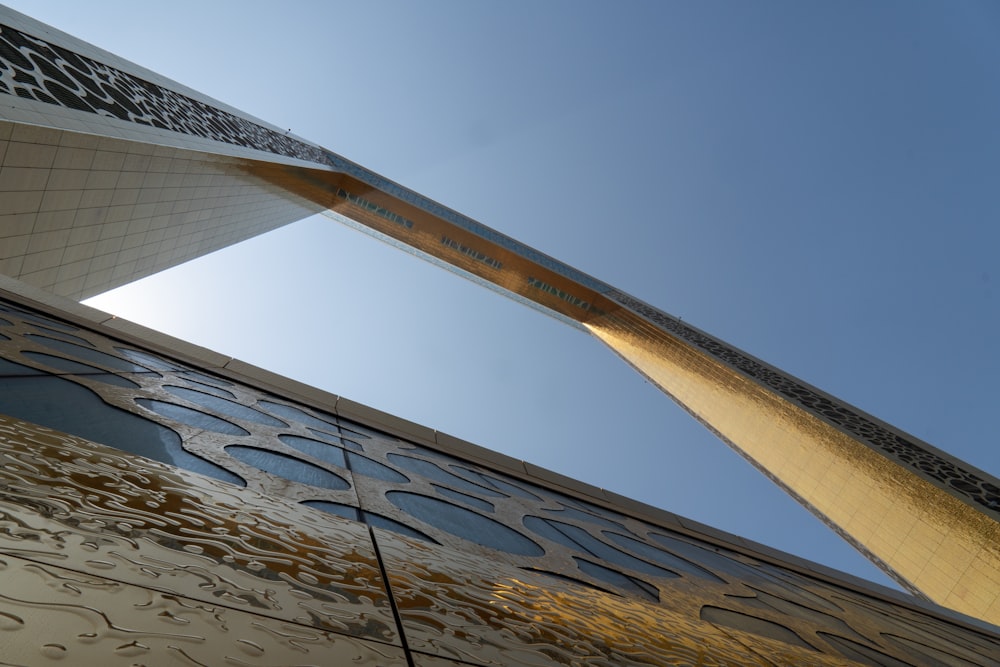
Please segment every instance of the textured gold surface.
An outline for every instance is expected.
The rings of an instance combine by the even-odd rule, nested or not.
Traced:
[[[402,667],[407,664],[401,648],[321,631],[216,604],[126,584],[91,574],[87,574],[0,554],[0,665],[101,665],[126,667],[140,665],[176,665],[213,667],[221,665],[356,665]]]
[[[189,466],[208,459],[248,482],[245,490],[8,418],[0,432],[0,480],[6,479],[0,499],[0,552],[70,569],[82,574],[158,590],[279,620],[388,643],[399,643],[368,531],[363,525],[323,515],[289,501],[338,503],[332,510],[380,525],[378,517],[439,542],[440,547],[412,543],[381,563],[404,591],[449,577],[446,598],[465,601],[453,608],[431,598],[441,590],[397,597],[397,607],[410,609],[416,635],[407,636],[417,664],[439,660],[494,660],[535,660],[536,647],[566,634],[604,637],[593,650],[620,663],[650,664],[665,638],[678,661],[688,660],[680,647],[720,645],[717,655],[764,656],[780,664],[822,664],[855,658],[867,663],[885,656],[926,665],[942,654],[958,664],[990,665],[1000,642],[969,627],[795,571],[690,534],[682,534],[443,453],[184,365],[38,313],[0,303],[0,405],[56,421],[62,411],[82,411],[100,419],[141,414],[134,427],[162,425],[181,435]],[[279,454],[295,465],[336,473],[347,487],[333,490],[286,478],[232,457],[227,446],[237,443],[251,451]],[[471,648],[460,643],[483,630],[466,628],[484,613],[463,607],[482,600],[479,588],[504,591],[518,613],[494,618],[501,640],[486,635]],[[244,430],[244,436],[214,433],[143,408],[137,399],[216,414]],[[430,512],[411,514],[391,500],[402,495],[459,511],[459,525]],[[526,555],[505,550],[506,538],[530,539],[541,551]],[[600,610],[602,621],[555,615],[565,609]],[[613,632],[616,622],[641,639],[636,649]],[[20,387],[34,398],[27,408],[15,398]],[[426,637],[435,617],[444,640]],[[381,546],[392,552],[393,537],[379,530]],[[57,404],[45,393],[73,389]],[[476,564],[470,585],[457,573]],[[145,452],[130,436],[118,446]],[[528,630],[525,619],[538,616],[541,630]],[[483,534],[502,525],[500,541]],[[132,385],[107,384],[112,377],[127,378]],[[289,437],[310,439],[301,451]]]
[[[850,661],[700,621],[692,612],[701,603],[694,594],[672,596],[669,606],[654,605],[609,594],[508,566],[496,564],[450,549],[428,545],[376,530],[377,538],[411,651],[478,665],[520,665],[541,667],[554,664],[577,665],[847,665]],[[429,660],[420,664],[437,665],[442,662]]]
[[[994,623],[1000,623],[1000,524],[869,447],[711,358],[668,336],[640,336],[619,320],[612,325],[588,324],[590,330],[822,518],[836,525],[850,540],[937,603]]]
[[[6,417],[0,419],[0,552],[95,575],[331,631],[394,643],[400,642],[366,527],[319,514],[278,499],[265,499],[258,494],[95,445]]]
[[[998,481],[960,462],[948,459],[950,477],[937,467],[943,458],[904,437],[899,445],[890,442],[887,449],[909,451],[897,457],[876,443],[834,425],[831,419],[850,419],[865,434],[873,425],[836,399],[824,397],[805,408],[786,399],[763,381],[751,379],[721,360],[746,357],[718,340],[712,343],[718,359],[671,335],[653,320],[621,306],[634,300],[587,278],[572,279],[573,270],[528,249],[518,249],[490,230],[479,236],[469,231],[433,203],[421,208],[418,195],[405,200],[363,182],[364,174],[318,174],[308,178],[287,169],[276,182],[305,198],[344,214],[361,225],[551,311],[590,330],[796,498],[898,580],[939,603],[994,623],[1000,622],[1000,525],[995,517]],[[787,386],[795,382],[771,368],[766,372]],[[818,397],[806,388],[805,403]],[[896,437],[884,428],[876,437]],[[333,192],[349,192],[349,196],[338,199]],[[833,410],[829,419],[822,414],[826,406]]]

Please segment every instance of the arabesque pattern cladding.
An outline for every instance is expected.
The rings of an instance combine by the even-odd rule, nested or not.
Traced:
[[[943,619],[786,569],[746,554],[394,437],[369,426],[275,396],[11,303],[0,310],[1,412],[98,439],[165,462],[157,463],[8,418],[3,429],[0,552],[29,560],[32,568],[62,567],[82,576],[168,592],[198,611],[210,604],[254,614],[328,636],[347,636],[384,648],[406,644],[408,651],[467,664],[683,664],[702,654],[705,664],[842,664],[845,659],[869,662],[894,659],[926,664],[945,654],[960,664],[988,664],[1000,641]],[[110,428],[59,421],[69,402]],[[140,442],[116,434],[118,419],[129,434],[143,433]],[[191,655],[213,642],[189,639]],[[217,478],[177,470],[163,463],[179,465]]]

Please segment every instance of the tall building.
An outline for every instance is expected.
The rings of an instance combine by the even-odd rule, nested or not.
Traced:
[[[0,523],[2,661],[13,664],[311,664],[448,665],[651,664],[993,664],[1000,652],[996,523],[998,481],[579,271],[304,140],[10,10],[0,13],[0,136],[4,142],[0,186],[0,297]],[[95,311],[75,301],[319,211],[405,248],[597,336],[806,505],[918,593],[965,614],[873,585],[500,454]]]

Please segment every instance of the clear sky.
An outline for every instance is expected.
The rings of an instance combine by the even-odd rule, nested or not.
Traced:
[[[32,0],[12,7],[303,136],[664,309],[994,474],[1000,474],[998,438],[1000,287],[1000,6],[990,2],[448,2],[91,2]],[[431,427],[819,562],[884,582],[877,570],[608,351],[588,336],[321,217],[313,218],[94,300],[98,307]]]

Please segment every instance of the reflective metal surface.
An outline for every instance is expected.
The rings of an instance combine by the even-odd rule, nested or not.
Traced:
[[[282,621],[211,602],[202,601],[34,561],[0,554],[0,634],[3,638],[0,653],[0,665],[201,665],[206,667],[220,665],[268,666],[297,664],[402,667],[407,664],[401,648],[318,630],[312,627]]]
[[[0,661],[4,664],[274,664],[482,665],[843,664],[994,665],[1000,652],[1000,635],[952,615],[832,577],[682,525],[665,523],[549,487],[522,467],[504,472],[445,453],[341,415],[320,401],[306,404],[168,357],[66,321],[53,308],[37,310],[0,302]],[[997,623],[1000,615],[1000,482],[587,275],[344,159],[167,81],[7,10],[0,8],[0,94],[6,103],[0,123],[0,272],[78,298],[322,210],[598,336],[793,495],[905,584],[937,601]]]
[[[0,242],[12,250],[0,260],[0,272],[75,298],[92,294],[321,210],[598,336],[902,584],[937,602],[993,622],[1000,622],[1000,481],[923,443],[604,283],[350,161],[81,42],[5,9],[0,24],[0,95],[6,100],[0,122]],[[481,535],[496,533],[492,548],[526,554],[535,550],[482,518],[486,499],[462,500],[462,481],[435,488],[368,491],[344,475],[340,484],[298,460],[270,435],[309,435],[308,425],[284,433],[280,415],[263,412],[242,397],[207,393],[194,382],[151,387],[102,364],[100,355],[77,352],[57,363],[93,363],[114,373],[91,375],[92,383],[138,384],[157,396],[134,396],[137,405],[172,422],[187,452],[229,471],[215,475],[228,480],[234,473],[260,492],[357,506],[363,495],[379,507],[371,511],[384,516],[399,508],[390,499],[423,508],[419,530],[444,543],[454,539],[465,510]],[[564,570],[629,587],[621,572],[602,573],[602,564],[566,561]],[[79,344],[67,337],[53,344],[51,332],[39,332],[32,359]],[[251,446],[268,452],[256,453],[233,441],[230,454],[250,455],[240,464],[220,446],[224,437],[248,438],[273,429]],[[499,525],[522,530],[508,502],[494,508]],[[328,495],[304,490],[324,483],[288,485],[289,475],[301,480],[327,478]],[[549,543],[582,545],[547,524]],[[654,598],[655,584],[634,582]],[[598,545],[605,560],[617,547]],[[195,431],[215,431],[216,443]],[[271,474],[295,466],[300,473]],[[188,225],[209,218],[212,225]],[[257,467],[245,461],[269,459]]]
[[[951,487],[927,475],[935,469],[918,461],[902,466],[884,453],[722,363],[666,335],[635,335],[628,327],[598,323],[588,325],[595,334],[718,433],[727,442],[901,582],[938,603],[994,623],[1000,623],[1000,525],[989,507],[981,508]],[[917,464],[927,468],[920,475],[915,472]]]
[[[399,641],[367,529],[335,517],[324,517],[279,499],[266,499],[252,492],[146,461],[6,417],[0,419],[0,552],[119,581],[320,629],[392,643]]]
[[[989,665],[1000,649],[1000,638],[730,549],[390,435],[369,426],[238,383],[37,312],[0,301],[0,411],[23,410],[22,418],[89,432],[89,423],[61,422],[59,415],[80,411],[108,424],[128,415],[125,431],[94,431],[117,446],[246,485],[244,489],[8,418],[0,424],[0,510],[7,521],[0,533],[0,552],[97,576],[310,627],[408,647],[417,656],[491,664],[606,661],[616,664],[686,664],[704,646],[703,664],[829,664],[847,659],[876,664],[897,659],[919,664]],[[49,395],[42,391],[28,404],[11,399],[22,387],[39,382],[59,382],[76,390]],[[384,567],[406,637],[400,637],[382,581]],[[343,517],[396,531],[375,530],[376,546],[367,527]],[[102,381],[110,375],[131,380],[128,386]],[[207,419],[221,420],[233,428],[222,430]],[[149,447],[148,431],[162,446]],[[138,448],[128,435],[147,441]]]

